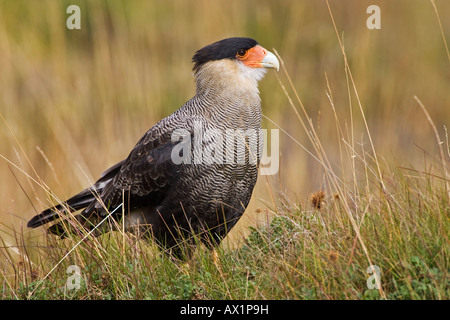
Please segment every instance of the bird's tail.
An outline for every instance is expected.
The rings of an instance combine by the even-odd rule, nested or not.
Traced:
[[[39,214],[35,216],[28,222],[27,227],[32,228],[36,228],[43,225],[62,217],[62,215],[66,215],[70,212],[74,212],[85,208],[93,201],[95,200],[96,192],[93,188],[88,188],[77,194],[66,201],[55,206],[47,209],[43,211]]]
[[[98,201],[103,190],[114,177],[119,172],[124,161],[121,161],[103,172],[99,180],[93,185],[70,198],[64,202],[43,211],[39,214],[35,216],[28,222],[27,226],[30,228],[36,228],[60,218],[63,218],[71,212],[75,212],[82,209],[86,209],[75,217],[84,226],[94,213],[95,205]],[[65,236],[66,232],[67,219],[62,219],[62,221],[48,228],[48,231],[63,237]]]

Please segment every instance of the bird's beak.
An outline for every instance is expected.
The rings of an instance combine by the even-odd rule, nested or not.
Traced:
[[[242,57],[236,57],[240,60],[247,66],[251,68],[273,68],[279,70],[279,62],[276,56],[272,53],[261,46],[257,44],[256,46],[248,50],[246,55]]]
[[[266,68],[273,68],[277,70],[278,72],[279,68],[279,62],[277,58],[272,52],[268,51],[267,52],[265,56],[261,62],[261,65]]]

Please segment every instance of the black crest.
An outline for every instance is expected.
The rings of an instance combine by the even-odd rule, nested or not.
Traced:
[[[253,47],[258,44],[256,40],[250,38],[236,37],[224,39],[204,47],[196,52],[191,60],[194,64],[193,70],[197,71],[200,66],[209,61],[219,60],[224,59],[234,59],[238,50],[242,49],[247,50]]]

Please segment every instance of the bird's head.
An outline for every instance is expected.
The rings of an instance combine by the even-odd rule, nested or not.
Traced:
[[[275,55],[261,46],[254,40],[250,38],[234,37],[232,38],[227,38],[206,46],[196,52],[192,59],[194,65],[193,70],[197,78],[202,77],[213,78],[217,81],[222,80],[230,82],[230,80],[236,84],[243,82],[250,82],[257,86],[257,82],[263,78],[267,68],[279,69],[279,62]]]

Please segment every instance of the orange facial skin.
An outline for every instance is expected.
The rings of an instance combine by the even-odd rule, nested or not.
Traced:
[[[267,54],[267,50],[259,45],[255,45],[257,46],[251,48],[248,50],[242,50],[244,54],[242,55],[239,51],[236,56],[240,61],[241,61],[247,66],[251,68],[259,68],[263,67],[262,62],[264,58]]]

